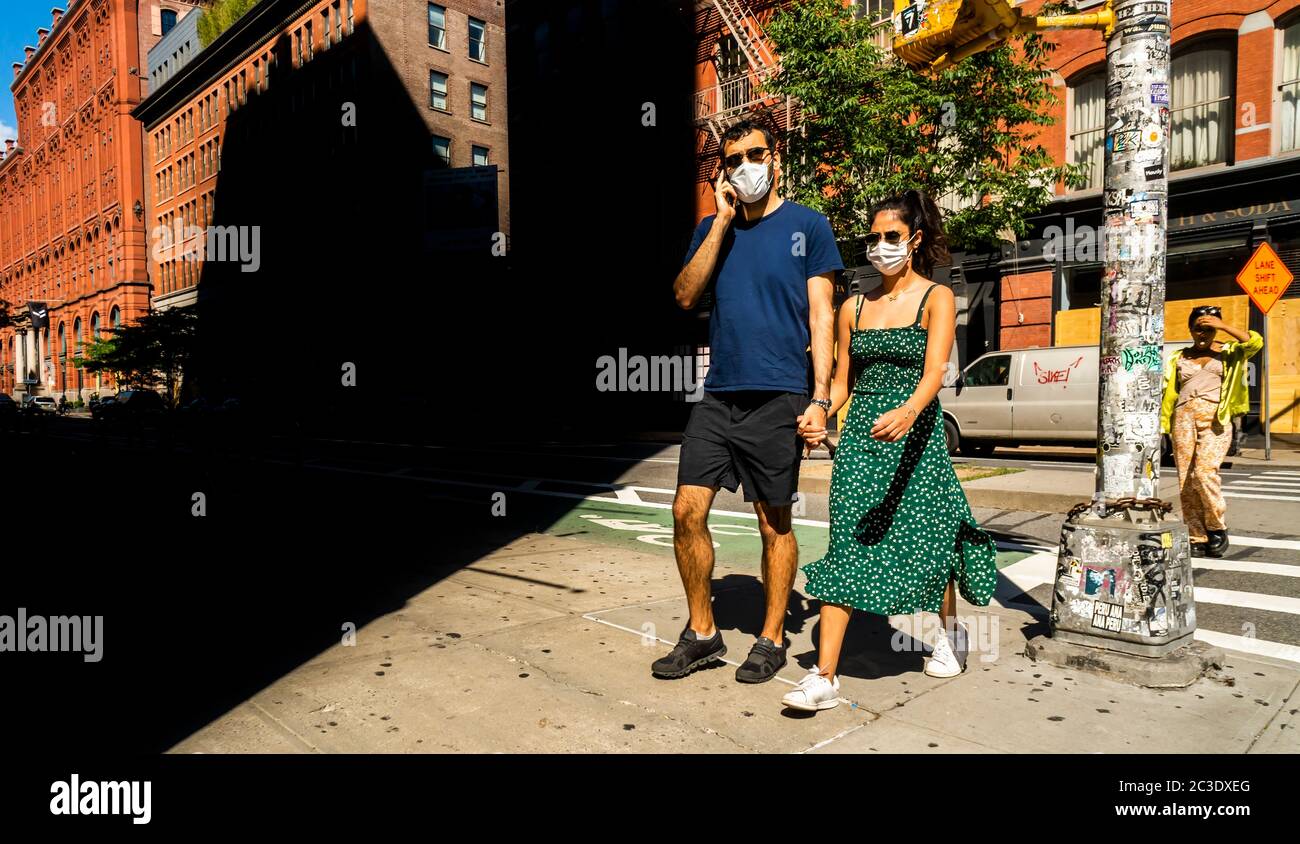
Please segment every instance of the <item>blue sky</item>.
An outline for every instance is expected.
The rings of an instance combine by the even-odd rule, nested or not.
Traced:
[[[37,37],[36,30],[40,27],[50,28],[51,20],[50,9],[57,6],[66,10],[70,4],[67,0],[0,0],[0,79],[4,79],[4,88],[0,95],[0,138],[15,137],[16,122],[13,105],[13,98],[9,86],[12,81],[11,64],[15,61],[23,61],[23,45],[36,45]]]

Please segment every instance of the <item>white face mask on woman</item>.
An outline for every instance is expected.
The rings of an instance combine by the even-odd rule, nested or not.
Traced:
[[[732,172],[728,179],[736,190],[738,198],[745,203],[752,203],[764,198],[771,186],[771,164],[758,164],[750,162],[744,162]]]
[[[892,275],[901,270],[908,260],[912,252],[912,247],[909,245],[915,234],[906,241],[895,244],[888,244],[883,239],[868,251],[868,257],[873,266],[884,275]]]

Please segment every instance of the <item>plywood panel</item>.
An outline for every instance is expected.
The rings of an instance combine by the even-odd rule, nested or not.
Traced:
[[[1275,433],[1300,434],[1300,301],[1282,299],[1275,304],[1268,317],[1269,369],[1268,377],[1270,430]]]
[[[1095,344],[1099,341],[1100,327],[1100,308],[1088,308],[1059,311],[1056,315],[1055,345],[1080,345]]]

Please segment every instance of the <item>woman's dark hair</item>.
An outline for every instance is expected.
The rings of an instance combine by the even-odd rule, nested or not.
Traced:
[[[1202,316],[1209,315],[1220,318],[1222,317],[1221,307],[1212,305],[1199,305],[1192,308],[1189,314],[1188,323],[1189,329],[1193,328],[1197,319]]]
[[[877,215],[883,212],[893,212],[907,225],[913,235],[919,231],[924,233],[919,247],[914,249],[912,255],[912,267],[918,273],[928,278],[932,277],[935,267],[946,264],[950,259],[947,239],[944,229],[941,211],[927,193],[915,190],[909,190],[901,194],[890,197],[876,204],[871,210],[869,218],[873,224]]]

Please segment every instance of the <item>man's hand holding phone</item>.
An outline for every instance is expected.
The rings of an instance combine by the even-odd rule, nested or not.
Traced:
[[[725,170],[719,173],[715,186],[715,200],[717,208],[716,220],[723,225],[729,225],[736,212],[736,204],[739,200],[735,190],[726,177]]]

